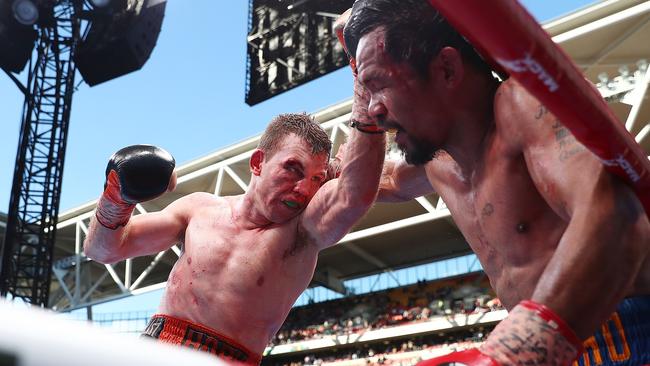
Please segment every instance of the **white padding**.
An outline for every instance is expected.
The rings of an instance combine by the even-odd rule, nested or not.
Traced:
[[[120,335],[107,332],[78,321],[64,319],[46,311],[38,309],[29,309],[21,304],[13,304],[0,299],[0,361],[4,361],[3,365],[28,366],[86,366],[90,365],[97,366],[133,365],[140,366],[182,366],[187,365],[204,366],[227,365],[211,355],[201,352]],[[15,363],[8,360],[15,359]]]

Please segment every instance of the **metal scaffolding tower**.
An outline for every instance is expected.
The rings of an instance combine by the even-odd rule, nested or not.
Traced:
[[[75,74],[73,58],[76,45],[80,38],[80,21],[74,15],[80,11],[83,4],[81,0],[60,0],[54,4],[52,21],[40,25],[36,56],[30,62],[27,80],[20,137],[13,180],[5,243],[3,248],[0,290],[3,296],[11,296],[42,307],[48,307],[53,247],[54,247],[66,145]]]
[[[0,55],[0,65],[25,95],[19,145],[16,160],[0,273],[0,294],[43,307],[48,307],[55,240],[68,128],[77,67],[90,87],[140,69],[147,61],[157,41],[165,11],[166,0],[0,0],[0,10],[5,12],[0,20],[0,39],[2,46],[15,53]],[[30,59],[26,87],[11,72],[21,72],[30,54],[37,33],[36,55]]]

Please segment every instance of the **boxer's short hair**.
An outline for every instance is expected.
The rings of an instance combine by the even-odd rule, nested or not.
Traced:
[[[277,150],[284,138],[292,133],[305,140],[312,148],[312,154],[318,154],[326,151],[329,157],[332,144],[327,134],[311,116],[305,113],[290,113],[288,114],[281,114],[276,117],[270,122],[260,140],[258,147],[260,150],[264,151],[267,157],[271,157]]]
[[[397,63],[405,62],[409,65],[423,78],[428,78],[428,67],[431,60],[445,47],[452,47],[458,50],[466,61],[486,72],[491,72],[490,67],[481,57],[463,36],[459,34],[427,0],[357,0],[352,7],[352,12],[344,30],[345,43],[351,55],[356,56],[359,40],[365,35],[379,28],[385,29],[385,48],[390,57]]]

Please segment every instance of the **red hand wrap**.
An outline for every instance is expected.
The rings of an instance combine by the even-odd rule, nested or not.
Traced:
[[[582,352],[582,345],[578,338],[568,325],[556,314],[549,308],[541,304],[529,300],[521,302],[510,311],[507,317],[497,325],[480,349],[482,353],[490,357],[503,365],[570,365]]]
[[[128,222],[135,207],[135,205],[124,201],[121,196],[119,178],[117,174],[114,170],[111,170],[107,177],[106,186],[103,193],[98,202],[95,215],[98,222],[106,228],[114,230],[121,226],[124,226]]]
[[[547,322],[547,324],[557,331],[563,336],[577,349],[580,355],[583,351],[583,344],[574,331],[569,327],[567,323],[548,307],[542,304],[529,300],[523,300],[518,304],[531,310],[535,311],[538,316]]]
[[[380,127],[373,123],[364,123],[357,121],[353,120],[350,122],[350,126],[360,131],[360,132],[372,134],[381,134],[385,132],[387,132],[386,131],[380,128]]]
[[[385,130],[379,127],[373,119],[369,115],[370,93],[359,81],[355,76],[354,83],[354,98],[351,115],[350,126],[364,133],[373,134],[380,134],[385,132]]]
[[[495,360],[481,353],[477,348],[467,350],[458,352],[454,352],[447,355],[438,357],[423,361],[417,364],[417,366],[432,366],[456,364],[463,364],[469,366],[501,366]]]

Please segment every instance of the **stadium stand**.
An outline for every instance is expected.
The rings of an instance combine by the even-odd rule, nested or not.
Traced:
[[[284,344],[306,339],[320,338],[330,335],[342,335],[372,329],[378,329],[412,322],[425,321],[438,315],[444,316],[452,314],[470,314],[476,312],[487,312],[498,303],[490,289],[486,279],[481,273],[440,281],[419,281],[414,285],[407,286],[320,303],[294,308],[278,333],[273,344]]]
[[[421,360],[461,349],[478,346],[506,313],[491,289],[485,273],[478,271],[430,281],[421,280],[409,285],[360,294],[351,294],[339,299],[315,302],[293,308],[281,329],[266,349],[262,365],[283,366],[316,365],[350,366],[371,364],[394,365],[412,365]],[[93,315],[92,323],[111,332],[138,336],[154,311],[143,312],[113,313],[98,313]]]
[[[292,310],[280,331],[267,349],[262,364],[277,366],[322,365],[335,365],[346,366],[372,364],[410,365],[427,358],[454,350],[477,346],[505,314],[500,302],[495,297],[484,274],[480,272],[434,281],[419,281],[412,285],[296,307]]]
[[[407,340],[400,340],[386,341],[372,345],[365,344],[345,349],[331,349],[326,352],[288,355],[281,359],[264,359],[261,365],[278,366],[296,366],[319,365],[344,366],[358,366],[370,364],[407,366],[415,364],[421,360],[458,350],[476,347],[482,342],[489,333],[482,327],[470,330],[451,332],[444,334],[435,334],[424,336],[417,336]]]

